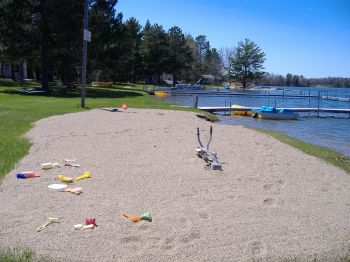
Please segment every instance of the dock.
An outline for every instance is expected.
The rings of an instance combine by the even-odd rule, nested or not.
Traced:
[[[200,110],[201,110],[213,113],[216,112],[221,112],[240,111],[251,111],[255,109],[259,109],[261,107],[234,107],[226,106],[220,107],[210,106],[208,107],[196,107]],[[350,114],[350,107],[349,109],[329,108],[320,108],[314,107],[310,108],[282,108],[291,110],[295,112],[314,112],[333,113],[341,113]],[[283,109],[281,108],[275,108],[278,109]]]

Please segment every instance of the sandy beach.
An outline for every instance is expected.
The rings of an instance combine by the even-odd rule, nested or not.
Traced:
[[[197,117],[195,113],[176,111],[129,109],[122,112],[113,112],[97,110],[51,117],[38,121],[27,134],[32,144],[29,154],[7,175],[0,186],[0,247],[29,247],[38,254],[51,257],[58,261],[277,261],[297,258],[301,261],[309,261],[316,258],[320,261],[335,261],[350,249],[350,176],[343,171],[320,160],[299,151],[268,136],[240,126],[228,126],[208,122]],[[209,147],[216,151],[222,164],[222,171],[210,170],[194,152],[197,145],[196,128],[199,127],[206,143],[211,125],[213,126],[213,139]],[[83,186],[83,193],[79,195],[48,190],[48,185],[59,182],[56,176],[63,175],[71,177],[79,176],[85,171],[91,171],[92,178],[74,182],[74,186]],[[15,174],[24,170],[40,170],[40,164],[47,162],[63,162],[67,158],[76,159],[81,168],[64,167],[43,171],[41,178],[17,179]],[[125,211],[137,217],[145,212],[152,212],[153,221],[133,223],[122,216]],[[96,218],[98,227],[85,231],[75,230],[72,225],[82,223],[88,218]],[[48,217],[58,217],[61,222],[50,226],[41,232],[37,232],[36,228],[45,223]]]

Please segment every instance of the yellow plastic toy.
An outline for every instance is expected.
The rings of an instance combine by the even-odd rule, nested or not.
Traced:
[[[59,175],[58,178],[61,182],[67,183],[71,183],[75,180],[73,178],[67,177],[63,175]]]
[[[85,171],[82,176],[80,176],[74,179],[78,181],[83,179],[90,178],[91,178],[91,176],[90,172],[86,171]]]
[[[45,229],[51,224],[56,223],[60,223],[59,218],[53,217],[49,217],[48,219],[49,221],[43,225],[37,228],[37,231],[40,232]]]

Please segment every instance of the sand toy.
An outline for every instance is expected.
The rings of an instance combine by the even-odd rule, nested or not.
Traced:
[[[97,226],[96,221],[96,219],[94,218],[89,219],[89,218],[85,220],[85,225],[92,225]]]
[[[52,184],[48,186],[49,189],[59,192],[67,192],[72,193],[77,195],[81,193],[82,193],[82,187],[71,188],[67,188],[67,185],[63,184]]]
[[[74,180],[74,178],[67,177],[63,175],[59,175],[58,178],[61,182],[68,183],[72,183]]]
[[[47,162],[49,163],[45,163],[41,164],[41,168],[45,170],[51,169],[55,167],[60,167],[60,163],[56,162],[55,163]]]
[[[152,216],[150,212],[145,212],[147,213],[142,214],[140,218],[140,220],[144,220],[147,221],[152,222]]]
[[[24,171],[20,173],[19,173],[16,175],[18,179],[24,179],[29,178],[40,177],[41,175],[41,173],[40,172],[28,171]]]
[[[65,166],[74,167],[80,167],[80,164],[69,163],[65,163],[64,167]]]
[[[70,162],[74,162],[78,160],[76,159],[65,159],[65,162],[69,163]]]
[[[143,220],[145,221],[152,222],[152,216],[150,212],[147,212],[143,214],[142,213],[141,217],[134,217],[128,214],[129,213],[125,213],[122,215],[131,221],[137,223],[135,222],[139,222]]]
[[[141,218],[139,217],[134,217],[128,214],[129,213],[125,213],[122,215],[131,221],[137,223],[135,222],[140,222],[141,220]]]
[[[197,126],[197,137],[199,145],[200,146],[196,148],[197,155],[205,160],[208,164],[214,170],[221,170],[221,165],[218,161],[217,157],[217,153],[213,151],[209,150],[209,145],[212,139],[212,125],[210,128],[210,136],[206,149],[203,145],[201,141],[200,136],[199,128]]]
[[[83,226],[85,225],[81,224],[77,224],[73,226],[75,227],[74,228],[77,230],[82,230],[93,229],[95,226],[92,224]]]
[[[64,166],[76,167],[80,167],[80,164],[74,163],[72,163],[78,161],[75,159],[65,159],[66,164],[65,162]]]
[[[86,171],[85,171],[82,176],[80,176],[74,179],[78,181],[83,179],[90,178],[91,178],[91,176],[90,172]]]
[[[37,232],[40,232],[45,229],[51,224],[56,223],[60,223],[59,218],[51,217],[48,218],[49,221],[43,225],[37,228]]]
[[[93,229],[95,227],[97,227],[96,220],[97,219],[93,218],[91,219],[86,219],[85,221],[85,225],[81,224],[78,224],[74,225],[74,227],[76,230],[80,230]]]

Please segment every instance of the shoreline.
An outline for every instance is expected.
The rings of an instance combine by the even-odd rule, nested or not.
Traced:
[[[34,244],[30,247],[40,255],[49,255],[60,261],[94,261],[119,259],[129,261],[148,258],[153,260],[186,259],[196,260],[205,258],[209,260],[232,259],[276,259],[292,257],[330,259],[345,254],[350,234],[346,217],[350,210],[350,177],[343,171],[258,132],[241,127],[226,126],[201,120],[190,112],[142,109],[129,109],[124,112],[112,112],[96,110],[51,117],[39,120],[27,134],[33,144],[28,155],[5,178],[0,186],[0,195],[3,201],[0,214],[2,235],[0,245],[14,247],[18,242]],[[80,196],[48,191],[47,184],[54,183],[58,174],[77,176],[77,170],[60,168],[47,171],[41,178],[21,181],[13,177],[17,171],[37,168],[42,162],[62,160],[67,157],[77,157],[83,167],[79,172],[90,170],[93,178],[80,182],[85,192]],[[199,126],[206,142],[210,124],[214,127],[211,148],[216,151],[223,166],[222,172],[205,169],[203,160],[196,157],[196,127]],[[123,212],[135,214],[151,211],[155,219],[152,223],[132,224],[121,217]],[[83,234],[73,230],[72,225],[90,216],[95,216],[100,227]],[[39,235],[34,229],[51,216],[61,217],[61,224],[50,227]],[[73,241],[78,246],[86,246],[83,250],[64,244]]]

